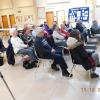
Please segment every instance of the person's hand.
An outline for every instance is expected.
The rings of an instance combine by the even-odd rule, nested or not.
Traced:
[[[27,44],[25,48],[28,48],[30,46],[28,45]]]
[[[52,49],[51,52],[54,53],[55,53],[55,49]]]

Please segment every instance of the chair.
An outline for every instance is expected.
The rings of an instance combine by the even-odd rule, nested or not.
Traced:
[[[34,48],[35,54],[37,58],[37,62],[38,60],[37,65],[38,69],[37,67],[35,71],[35,76],[34,76],[37,81],[38,78],[42,78],[42,79],[49,76],[48,75],[47,67],[50,67],[48,66],[49,64],[51,68],[51,65],[52,59],[44,59],[39,57],[37,52],[36,51],[34,46]],[[41,67],[43,71],[41,72],[42,71],[38,72],[40,65],[41,63]],[[39,77],[36,76],[39,75]],[[38,74],[37,75],[37,73],[38,73]],[[51,75],[50,74],[50,76],[51,76]]]
[[[81,65],[82,67],[82,64],[78,62],[74,59],[70,49],[69,48],[69,52],[71,59],[71,61],[73,65],[71,69],[71,73],[70,71],[71,75],[73,73],[73,69],[74,71],[75,69],[77,66],[77,65]],[[81,75],[77,70],[76,72],[80,75]],[[88,73],[89,75],[89,80],[90,78],[90,72]]]
[[[41,62],[44,69],[45,69],[46,64],[49,62],[51,63],[52,61],[52,59],[44,59],[39,57],[37,52],[34,46],[34,51],[38,61],[37,64],[37,66],[38,68]]]

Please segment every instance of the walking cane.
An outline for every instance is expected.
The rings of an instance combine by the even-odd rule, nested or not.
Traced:
[[[14,100],[16,100],[14,96],[9,87],[3,76],[1,72],[0,71],[0,76],[2,79],[8,90],[13,99]]]

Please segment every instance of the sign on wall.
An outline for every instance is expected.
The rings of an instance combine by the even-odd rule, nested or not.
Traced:
[[[69,9],[68,18],[71,22],[76,22],[78,20],[85,21],[83,22],[88,22],[89,20],[89,7],[81,7],[77,8],[73,8]]]

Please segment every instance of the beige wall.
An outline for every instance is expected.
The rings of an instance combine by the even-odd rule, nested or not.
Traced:
[[[1,16],[4,15],[8,15],[8,19],[10,14],[14,14],[15,16],[15,18],[22,17],[21,20],[22,18],[22,22],[18,22],[16,19],[17,25],[20,27],[24,27],[22,26],[26,23],[25,20],[25,16],[29,15],[33,15],[31,16],[33,17],[31,23],[35,24],[39,24],[43,23],[46,19],[44,15],[44,18],[39,18],[38,15],[38,9],[41,9],[41,7],[44,8],[44,14],[49,11],[53,11],[55,16],[54,20],[55,19],[56,21],[56,12],[62,10],[66,11],[65,12],[65,17],[67,21],[68,19],[67,20],[68,16],[68,10],[69,8],[78,7],[89,6],[90,8],[90,19],[89,23],[84,23],[88,25],[89,24],[90,24],[93,18],[93,16],[94,12],[97,16],[98,17],[94,17],[99,19],[100,18],[98,12],[98,10],[99,8],[96,9],[95,7],[95,11],[93,11],[94,9],[93,10],[94,5],[90,2],[93,1],[95,2],[95,0],[58,0],[63,2],[62,3],[56,2],[56,4],[51,4],[53,3],[49,0],[0,0],[0,16]],[[43,16],[43,12],[41,12],[41,16]],[[69,2],[64,2],[66,1],[71,1]],[[48,2],[51,2],[49,5]],[[0,17],[0,21],[1,21],[1,17]]]
[[[86,24],[87,27],[90,27],[92,20],[93,18],[94,20],[94,15],[95,11],[93,11],[95,6],[94,6],[93,1],[94,1],[95,4],[96,1],[95,0],[68,0],[71,2],[63,2],[64,1],[69,1],[67,0],[61,0],[62,2],[64,3],[60,3],[56,2],[56,4],[47,4],[46,1],[49,2],[47,1],[52,2],[49,0],[41,0],[41,2],[36,4],[39,4],[37,6],[38,8],[43,7],[45,8],[45,12],[49,11],[53,11],[55,15],[55,21],[56,19],[56,12],[62,10],[66,11],[65,12],[65,17],[67,21],[68,19],[68,12],[69,8],[78,7],[86,7],[84,6],[90,7],[90,18],[89,22],[83,23]],[[38,19],[38,22],[39,24],[44,22],[46,19],[45,18],[43,19]],[[40,0],[36,0],[38,1]]]
[[[17,17],[18,18],[19,16],[21,19],[20,23],[17,19],[16,20],[16,25],[17,23],[18,27],[24,27],[22,26],[26,23],[28,23],[28,21],[25,22],[25,18],[29,15],[29,16],[33,16],[32,17],[30,22],[34,24],[38,23],[37,22],[36,7],[35,0],[1,0],[3,1],[0,0],[0,21],[1,19],[2,14],[3,15],[7,15],[9,20],[9,15],[14,14],[16,19]],[[10,24],[9,25],[10,27]]]

